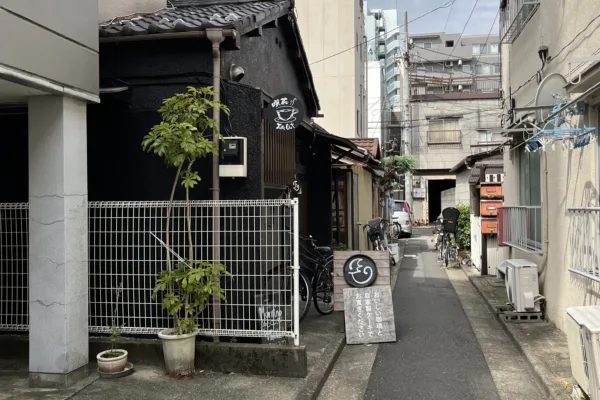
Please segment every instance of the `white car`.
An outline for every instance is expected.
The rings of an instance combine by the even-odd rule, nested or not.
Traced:
[[[392,222],[397,223],[401,226],[401,231],[398,236],[405,235],[403,236],[410,237],[412,234],[412,228],[414,219],[413,214],[408,203],[403,200],[394,200],[394,206],[392,214]],[[396,225],[392,225],[392,232],[395,234],[394,230]]]

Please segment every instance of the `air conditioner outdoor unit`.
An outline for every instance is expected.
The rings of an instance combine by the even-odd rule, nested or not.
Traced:
[[[446,61],[445,64],[446,67],[453,67],[454,63],[453,61]]]
[[[541,297],[539,293],[538,274],[538,269],[536,264],[523,259],[509,259],[502,262],[498,268],[505,276],[505,283],[509,302],[512,304],[516,312],[540,312],[539,298]]]
[[[571,307],[566,309],[567,315],[566,328],[571,366],[573,376],[579,385],[592,400],[600,399],[600,306],[581,306],[579,307]]]

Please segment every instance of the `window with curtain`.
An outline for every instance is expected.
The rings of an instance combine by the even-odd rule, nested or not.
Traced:
[[[429,120],[428,144],[457,144],[461,142],[461,139],[459,127],[459,118],[446,118],[444,119],[433,119]]]

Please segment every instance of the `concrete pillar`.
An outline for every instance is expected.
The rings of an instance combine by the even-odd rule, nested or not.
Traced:
[[[78,100],[56,96],[30,97],[29,106],[29,253],[29,382],[31,387],[67,387],[88,375],[88,262],[87,179],[86,104]]]

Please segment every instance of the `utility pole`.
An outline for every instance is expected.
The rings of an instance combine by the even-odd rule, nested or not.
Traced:
[[[410,48],[408,28],[408,15],[406,10],[404,14],[405,51],[401,66],[403,73],[403,114],[404,126],[402,131],[402,135],[404,144],[404,155],[411,156],[411,148],[412,130],[410,126],[412,123],[410,109],[410,84],[409,69],[410,59],[409,54]],[[406,172],[404,189],[405,195],[405,201],[408,203],[412,211],[412,178],[410,172]]]

